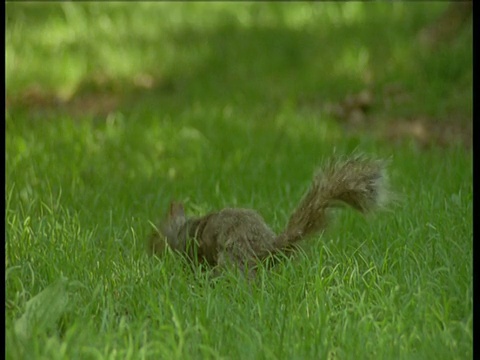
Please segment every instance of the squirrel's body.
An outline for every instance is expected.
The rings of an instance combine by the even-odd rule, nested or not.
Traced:
[[[168,238],[168,230],[164,229],[168,244],[171,248],[187,255],[190,259],[207,263],[212,266],[225,265],[229,262],[245,265],[253,267],[257,261],[265,258],[276,250],[274,246],[276,235],[265,223],[262,217],[253,210],[237,208],[226,208],[218,212],[212,213],[202,217],[187,219],[180,225],[174,229],[173,237]],[[161,253],[165,248],[165,242],[161,241],[155,234],[151,239],[150,246],[154,253]],[[172,203],[170,209],[170,215],[177,216],[182,216],[183,208],[181,204]]]
[[[273,232],[258,213],[252,210],[237,208],[228,208],[197,218],[186,218],[182,203],[172,203],[166,220],[149,240],[149,250],[155,254],[161,255],[167,246],[186,255],[193,260],[216,266],[236,265],[243,269],[253,270],[257,263],[276,253],[290,249],[299,241],[309,236],[323,231],[328,221],[327,210],[343,202],[362,212],[367,212],[382,204],[385,197],[384,162],[379,160],[369,160],[359,155],[343,161],[332,161],[314,177],[313,183],[290,218],[285,230],[278,235]]]

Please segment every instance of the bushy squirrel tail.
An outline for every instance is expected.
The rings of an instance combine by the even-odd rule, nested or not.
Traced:
[[[284,232],[279,235],[276,240],[277,249],[288,247],[305,238],[323,231],[328,224],[328,209],[342,204],[346,204],[363,213],[367,213],[385,204],[388,196],[385,171],[386,161],[370,159],[362,155],[354,155],[345,159],[330,159],[324,168],[316,174],[310,187],[291,216]]]

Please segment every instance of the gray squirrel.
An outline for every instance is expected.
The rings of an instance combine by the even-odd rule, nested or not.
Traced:
[[[362,155],[353,155],[344,159],[331,158],[326,164],[314,177],[311,185],[289,218],[286,228],[279,235],[275,234],[256,211],[242,208],[228,208],[199,217],[193,218],[186,217],[183,204],[176,202],[171,203],[166,217],[148,240],[148,249],[151,254],[161,256],[168,247],[185,255],[191,260],[221,269],[230,265],[237,266],[250,275],[255,274],[258,263],[276,254],[290,252],[298,242],[310,236],[321,233],[328,224],[328,210],[344,203],[363,213],[369,212],[384,205],[388,197],[385,170],[386,162],[382,160],[370,159]]]

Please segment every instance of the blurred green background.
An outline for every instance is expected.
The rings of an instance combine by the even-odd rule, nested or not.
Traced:
[[[28,107],[51,105],[77,100],[71,108],[81,113],[88,111],[104,114],[115,109],[127,112],[136,107],[155,107],[164,112],[169,109],[202,108],[225,108],[235,116],[243,107],[254,120],[274,117],[286,107],[296,111],[306,111],[319,118],[327,103],[340,101],[348,95],[367,89],[374,95],[373,114],[385,117],[400,116],[406,117],[427,116],[443,119],[453,115],[466,121],[472,115],[472,37],[471,24],[462,28],[432,51],[417,40],[420,31],[442,15],[449,3],[356,2],[346,3],[199,3],[139,3],[134,6],[127,3],[7,3],[6,62],[7,104],[13,106],[23,100]],[[388,90],[406,95],[385,107]]]

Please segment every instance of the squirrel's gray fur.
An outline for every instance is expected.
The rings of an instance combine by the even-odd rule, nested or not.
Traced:
[[[312,184],[290,217],[285,230],[277,236],[258,213],[252,210],[237,208],[228,208],[197,218],[186,218],[182,203],[172,202],[167,217],[150,238],[148,244],[149,251],[154,254],[161,255],[167,247],[182,253],[193,260],[221,267],[230,264],[236,265],[245,270],[253,270],[258,263],[273,254],[291,249],[298,242],[308,237],[322,232],[328,224],[328,210],[342,203],[364,213],[384,205],[387,195],[385,172],[385,161],[373,160],[361,155],[355,155],[345,159],[331,159],[314,177]]]

